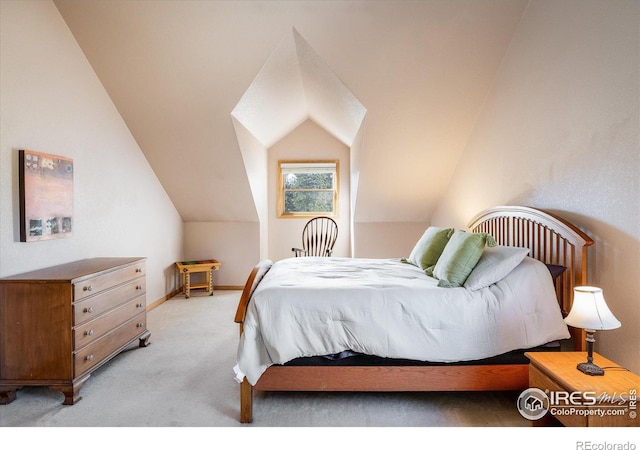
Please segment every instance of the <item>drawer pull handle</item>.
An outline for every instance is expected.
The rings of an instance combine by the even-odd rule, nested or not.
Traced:
[[[142,271],[142,269],[140,268],[136,268],[136,273],[141,273]]]
[[[138,328],[142,328],[144,325],[144,323],[137,323],[136,326]]]
[[[93,312],[93,308],[91,307],[87,307],[89,308],[84,308],[83,312],[84,311],[86,313],[91,313]]]
[[[89,355],[86,357],[86,361],[91,361],[95,358],[94,357],[91,353],[91,355]]]
[[[142,303],[137,303],[136,306],[138,308],[140,308],[144,306]]]
[[[90,285],[86,286],[84,286],[83,290],[86,291],[87,291],[91,292],[92,290],[92,286]]]
[[[142,290],[143,288],[143,286],[141,285],[137,285],[136,288],[136,290]]]
[[[91,329],[84,332],[86,333],[83,333],[87,336],[92,336],[94,333],[95,332]]]

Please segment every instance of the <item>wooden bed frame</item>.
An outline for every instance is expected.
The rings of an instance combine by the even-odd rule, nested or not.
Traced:
[[[528,386],[528,364],[492,364],[488,365],[381,366],[285,366],[275,365],[267,368],[254,387],[244,378],[240,386],[240,420],[243,424],[252,422],[253,391],[378,391],[382,392],[477,391],[522,390]],[[593,244],[593,240],[575,226],[563,219],[548,212],[528,207],[516,206],[501,206],[488,209],[475,216],[469,223],[469,231],[490,233],[500,245],[530,248],[530,256],[545,263],[564,266],[568,268],[556,281],[556,293],[563,315],[567,315],[571,307],[574,286],[585,285],[587,280],[587,248]],[[272,261],[262,261],[254,267],[245,285],[235,317],[235,322],[239,323],[241,334],[248,304],[255,288],[272,265]],[[570,328],[575,350],[584,351],[585,342],[582,330]]]

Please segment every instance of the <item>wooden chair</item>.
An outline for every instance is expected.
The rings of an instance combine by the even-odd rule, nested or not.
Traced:
[[[320,216],[310,220],[305,226],[302,233],[302,248],[292,248],[295,257],[308,256],[313,256],[330,257],[338,235],[338,227],[335,221],[331,217]]]

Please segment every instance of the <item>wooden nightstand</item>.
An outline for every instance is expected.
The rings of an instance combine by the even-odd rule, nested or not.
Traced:
[[[587,360],[586,352],[529,352],[525,355],[530,359],[529,380],[529,387],[541,389],[549,398],[548,412],[542,420],[532,422],[533,425],[548,425],[548,417],[554,417],[565,426],[604,427],[639,426],[637,396],[640,389],[640,377],[596,353],[593,354],[594,363],[605,370],[605,376],[589,376],[576,369],[577,364]]]

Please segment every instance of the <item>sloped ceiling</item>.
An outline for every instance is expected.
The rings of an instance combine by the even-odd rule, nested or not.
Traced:
[[[301,80],[326,80],[317,71],[329,69],[367,110],[366,125],[360,136],[362,149],[355,221],[428,221],[456,166],[520,18],[527,5],[527,0],[371,1],[81,1],[59,0],[54,2],[174,204],[185,221],[257,221],[257,215],[231,114],[285,36],[294,28],[300,48],[309,45],[313,59],[299,66],[308,73],[290,80],[289,92],[302,90]],[[346,144],[354,125],[336,119],[320,84],[304,93],[318,97],[301,110],[301,97],[292,96],[278,102],[276,116],[284,119],[253,134],[267,147],[293,128],[302,111]],[[324,65],[313,65],[321,59]]]
[[[287,33],[242,97],[231,113],[246,128],[251,131],[256,139],[267,149],[289,133],[307,119],[311,119],[347,146],[351,147],[364,118],[366,109],[353,95],[296,30]]]
[[[268,205],[268,171],[266,154],[269,148],[309,118],[351,149],[350,160],[350,178],[354,177],[348,210],[353,211],[357,193],[357,180],[359,173],[359,162],[360,146],[353,144],[360,132],[366,112],[364,107],[294,28],[282,40],[251,84],[231,113],[247,175],[252,191],[257,213],[263,225],[263,233],[266,240]],[[247,140],[247,133],[251,134],[251,139]]]

